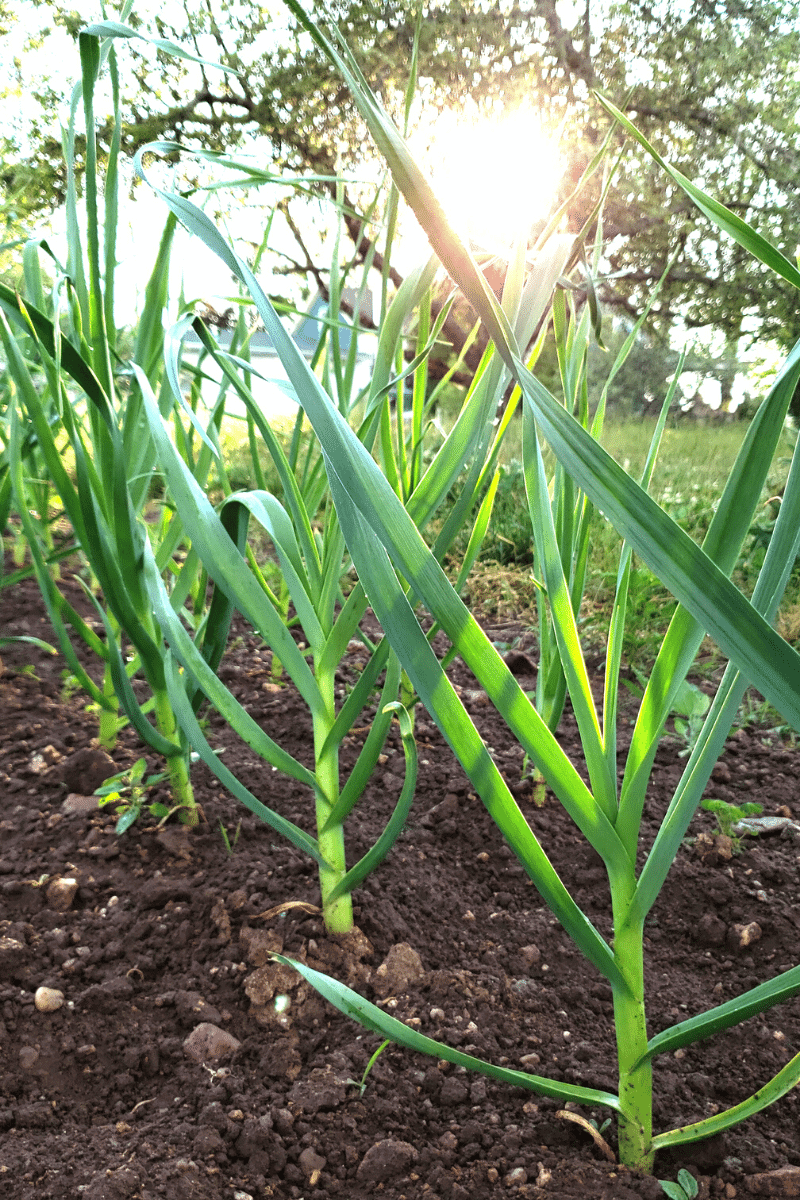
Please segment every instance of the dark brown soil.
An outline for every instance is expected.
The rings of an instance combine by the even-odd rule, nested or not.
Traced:
[[[616,1091],[610,989],[575,951],[513,858],[425,713],[417,720],[421,777],[408,825],[388,860],[354,897],[361,940],[355,954],[325,938],[319,916],[298,907],[268,915],[287,901],[318,902],[314,865],[239,806],[199,767],[193,779],[207,823],[188,835],[175,825],[157,833],[148,818],[118,839],[109,809],[83,808],[67,795],[88,795],[113,769],[90,752],[97,725],[81,695],[62,696],[62,662],[20,644],[6,648],[0,686],[0,1036],[5,1069],[0,1088],[0,1194],[12,1200],[216,1200],[224,1198],[447,1200],[494,1197],[654,1198],[664,1194],[655,1180],[636,1177],[604,1160],[584,1131],[557,1116],[558,1104],[391,1046],[378,1058],[362,1093],[355,1084],[380,1040],[338,1014],[267,957],[276,948],[337,975],[421,1030],[493,1061]],[[798,845],[787,838],[752,839],[730,860],[685,845],[650,920],[647,968],[651,1032],[727,999],[798,962]],[[744,1100],[800,1050],[800,1005],[795,1000],[729,1033],[657,1061],[655,1117],[661,1131]],[[681,1165],[701,1176],[701,1195],[790,1194],[800,1175],[800,1094],[795,1092],[730,1134],[656,1162],[659,1176],[674,1179]],[[518,748],[464,672],[454,672],[495,756],[572,893],[604,932],[610,928],[604,871],[553,799],[535,809]],[[732,737],[709,793],[731,801],[760,800],[766,814],[800,815],[797,750],[750,727]],[[292,687],[269,690],[269,653],[245,631],[223,666],[226,679],[270,734],[300,758],[308,753],[309,722]],[[225,762],[259,796],[300,824],[311,821],[311,797],[236,745],[215,717],[209,737],[225,749]],[[399,793],[403,753],[393,741],[365,801],[347,824],[352,861],[375,839]],[[2,593],[2,632],[50,636],[35,589],[30,583]],[[646,815],[652,833],[683,767],[678,742],[666,738],[658,757]],[[226,1058],[191,1057],[205,1023],[236,1039]],[[113,755],[116,771],[132,763],[142,751],[127,731]],[[63,992],[65,1004],[53,1012],[38,1012],[33,996],[41,986]],[[742,947],[736,927],[757,923],[761,936]],[[574,726],[567,718],[561,736],[577,753]],[[289,995],[288,1010],[276,1012],[277,995]],[[219,823],[236,842],[228,855]],[[509,642],[514,631],[505,626],[492,635]],[[713,828],[703,813],[692,833]],[[600,1126],[609,1113],[586,1111]]]

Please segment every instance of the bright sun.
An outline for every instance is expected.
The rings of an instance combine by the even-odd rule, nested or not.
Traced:
[[[433,187],[451,222],[459,233],[487,251],[496,252],[506,249],[522,234],[529,234],[531,226],[548,217],[562,170],[556,143],[544,133],[534,112],[526,109],[496,120],[470,121],[456,114],[444,114],[437,120],[429,153]]]

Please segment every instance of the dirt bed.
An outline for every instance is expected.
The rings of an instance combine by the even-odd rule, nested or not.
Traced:
[[[502,840],[426,714],[416,723],[421,765],[418,791],[406,829],[388,860],[355,896],[358,934],[345,945],[326,938],[313,907],[320,899],[313,864],[244,810],[200,767],[193,777],[206,822],[192,833],[143,820],[118,839],[112,812],[83,799],[107,776],[132,764],[142,751],[126,731],[110,763],[94,747],[97,725],[82,695],[63,695],[63,661],[21,644],[6,649],[0,684],[0,967],[0,1194],[12,1200],[262,1200],[367,1200],[482,1200],[487,1197],[657,1198],[661,1187],[607,1162],[583,1129],[557,1115],[561,1105],[391,1046],[377,1059],[362,1092],[357,1083],[380,1040],[335,1012],[269,955],[277,949],[336,975],[424,1032],[493,1062],[616,1091],[610,988],[573,948]],[[736,995],[799,961],[798,845],[788,837],[747,839],[734,858],[685,845],[649,920],[647,966],[650,1033]],[[800,1003],[789,1002],[727,1034],[656,1061],[655,1120],[659,1131],[699,1119],[745,1098],[800,1050]],[[709,1196],[800,1195],[800,1095],[796,1092],[735,1131],[656,1162],[662,1179],[688,1166]],[[604,934],[610,927],[604,871],[552,797],[537,809],[520,751],[466,674],[453,673],[498,762],[567,885]],[[707,794],[800,819],[797,751],[756,728],[732,736]],[[310,723],[293,689],[271,685],[269,651],[242,629],[222,673],[253,716],[292,754],[309,761]],[[212,717],[209,737],[239,778],[271,806],[308,828],[313,808],[307,791],[260,763]],[[397,738],[346,830],[351,861],[375,841],[400,793],[403,755]],[[2,594],[2,632],[50,637],[36,589],[28,583]],[[664,739],[646,808],[651,833],[683,768],[679,741]],[[63,994],[62,1006],[41,1012],[34,997],[41,987]],[[574,723],[567,717],[560,738],[578,755]],[[346,746],[345,765],[356,756],[365,728]],[[519,631],[506,625],[491,636],[509,643]],[[340,685],[355,677],[356,661],[345,663]],[[690,832],[712,831],[704,813]],[[608,1112],[583,1113],[602,1127]]]

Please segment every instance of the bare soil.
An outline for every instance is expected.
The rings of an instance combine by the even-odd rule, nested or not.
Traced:
[[[81,695],[63,695],[63,661],[21,644],[4,649],[0,696],[0,1193],[9,1200],[262,1200],[367,1200],[482,1200],[489,1197],[656,1199],[661,1187],[606,1160],[583,1129],[558,1116],[558,1104],[391,1046],[378,1058],[362,1092],[357,1084],[379,1040],[333,1010],[268,955],[277,949],[336,975],[420,1030],[492,1061],[616,1091],[610,988],[574,950],[499,834],[425,713],[416,723],[422,771],[408,825],[389,858],[355,895],[358,938],[346,945],[324,937],[314,865],[239,806],[202,767],[193,776],[205,823],[192,833],[144,819],[122,837],[115,836],[113,811],[77,800],[143,753],[130,731],[122,733],[111,764],[96,748],[96,721]],[[798,845],[787,837],[763,837],[727,859],[724,844],[684,845],[648,925],[647,961],[651,1033],[732,997],[798,962]],[[735,1030],[657,1061],[655,1115],[658,1131],[699,1119],[750,1096],[800,1049],[800,1003],[793,1000]],[[800,1195],[800,1095],[796,1091],[731,1133],[656,1162],[657,1175],[674,1180],[681,1165],[700,1178],[701,1195]],[[462,667],[453,673],[498,762],[571,892],[603,932],[611,928],[603,868],[552,797],[536,808],[519,749]],[[767,813],[800,817],[798,750],[751,726],[732,736],[707,794],[735,802],[758,799]],[[293,688],[271,686],[269,651],[243,628],[222,666],[225,679],[274,739],[300,758],[310,755],[309,721]],[[313,806],[304,789],[261,763],[212,716],[210,737],[238,776],[269,804],[309,829]],[[403,751],[393,740],[364,801],[347,823],[351,860],[363,853],[384,826],[401,787]],[[0,630],[50,637],[35,585],[25,583],[1,594]],[[646,831],[651,836],[684,766],[678,739],[664,738],[647,804]],[[61,1008],[39,1012],[33,997],[42,986],[63,993]],[[575,726],[567,715],[559,737],[580,758]],[[490,635],[509,643],[521,632],[508,622]],[[361,728],[345,751],[346,768],[367,731]],[[701,813],[690,833],[712,832],[711,818]],[[342,688],[359,668],[354,659],[342,670]],[[516,655],[524,684],[532,660]],[[608,1112],[583,1113],[602,1127]]]

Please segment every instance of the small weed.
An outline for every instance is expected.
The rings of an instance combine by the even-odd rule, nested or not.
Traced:
[[[748,690],[742,702],[736,724],[739,729],[750,728],[767,736],[761,738],[765,745],[771,745],[771,739],[776,737],[794,743],[796,736],[796,731],[784,721],[778,711],[754,692]]]
[[[373,1054],[369,1060],[360,1081],[349,1079],[346,1082],[359,1089],[359,1094],[363,1097],[366,1087],[366,1080],[374,1065],[378,1058],[390,1043],[390,1039],[386,1039]]]
[[[504,618],[511,617],[526,625],[535,626],[537,621],[537,588],[529,569],[505,568],[495,562],[479,560],[474,566],[467,583],[463,598],[473,612],[479,612],[485,616]],[[448,563],[448,570],[456,566],[454,560]]]
[[[62,704],[68,704],[75,695],[82,690],[81,684],[73,673],[67,669],[61,672],[62,687],[60,697]]]
[[[222,838],[229,856],[232,856],[236,847],[240,835],[242,823],[241,818],[237,823],[232,842],[230,839],[226,827],[220,819],[219,823]]]
[[[612,1124],[612,1118],[608,1117],[599,1125],[598,1121],[592,1118],[589,1119],[589,1123],[601,1136]]]
[[[749,802],[739,806],[717,799],[706,799],[701,801],[701,807],[715,816],[718,824],[719,832],[730,839],[733,852],[738,854],[741,849],[741,839],[736,836],[734,829],[737,823],[746,817],[759,815],[763,810],[763,806],[754,802]]]
[[[662,1180],[658,1181],[669,1200],[694,1200],[698,1195],[699,1190],[697,1180],[686,1169],[682,1169],[678,1172],[677,1183]]]
[[[156,802],[148,803],[147,798],[149,790],[168,777],[166,773],[151,775],[145,779],[146,760],[141,758],[127,770],[107,779],[94,793],[99,797],[99,807],[112,804],[116,806],[117,812],[116,833],[120,835],[127,831],[146,810],[162,824],[178,809]]]
[[[675,733],[685,742],[684,748],[679,752],[679,757],[685,757],[693,750],[702,729],[710,704],[710,698],[695,685],[686,680],[681,687],[673,704]]]
[[[521,781],[531,780],[533,785],[532,799],[537,808],[541,808],[544,804],[546,800],[546,787],[544,777],[531,761],[527,752],[523,758]]]

